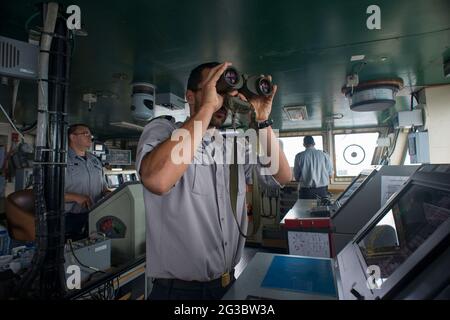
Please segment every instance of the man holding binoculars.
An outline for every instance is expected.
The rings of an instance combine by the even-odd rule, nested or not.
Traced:
[[[227,62],[221,64],[213,62],[200,65],[191,71],[188,81],[186,95],[190,108],[190,118],[183,123],[176,123],[169,117],[156,118],[146,126],[138,144],[136,166],[144,186],[144,197],[147,219],[147,275],[155,280],[150,299],[220,299],[234,281],[234,268],[239,261],[244,247],[247,222],[245,199],[246,182],[250,181],[254,169],[261,183],[272,186],[283,185],[291,181],[291,169],[272,129],[269,117],[277,86],[272,84],[271,77],[244,77]],[[271,175],[266,175],[261,164],[213,163],[209,165],[193,163],[199,153],[208,152],[207,145],[214,140],[211,131],[220,128],[227,118],[228,112],[240,112],[251,112],[252,123],[264,136],[260,143],[268,156],[277,163],[277,170]],[[179,163],[173,159],[174,151],[181,145],[190,158],[190,163]],[[187,133],[179,140],[170,139],[177,130]],[[231,188],[234,182],[237,188]]]

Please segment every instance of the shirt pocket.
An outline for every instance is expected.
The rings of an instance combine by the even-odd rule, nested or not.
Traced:
[[[100,181],[103,186],[104,175],[103,177],[103,169],[101,165],[102,164],[98,164],[94,163],[92,164],[93,168],[93,173],[94,171],[97,177],[98,177],[98,181]]]
[[[65,179],[65,188],[66,192],[75,192],[75,190],[78,190],[79,186],[78,187],[79,182],[78,178],[79,174],[79,166],[74,164],[75,163],[68,163],[67,165]]]
[[[67,163],[66,174],[66,179],[70,180],[65,183],[70,182],[71,182],[73,178],[76,174],[76,165],[72,164],[74,163],[69,163],[68,165]]]
[[[215,181],[213,169],[213,166],[207,165],[198,164],[194,165],[193,172],[191,175],[191,179],[192,193],[199,195],[211,195],[215,194]]]

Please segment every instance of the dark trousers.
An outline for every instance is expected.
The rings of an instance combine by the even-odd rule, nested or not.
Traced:
[[[230,284],[226,287],[222,287],[218,281],[213,281],[204,283],[193,281],[184,281],[172,279],[154,279],[153,286],[151,293],[148,298],[148,300],[220,300],[235,281],[233,276]]]
[[[88,226],[89,212],[83,213],[74,213],[66,212],[65,219],[65,235],[66,239],[71,239],[75,241],[88,237]]]
[[[299,199],[317,199],[318,197],[325,198],[323,197],[328,197],[328,186],[323,186],[325,187],[313,188],[300,188],[299,193]]]

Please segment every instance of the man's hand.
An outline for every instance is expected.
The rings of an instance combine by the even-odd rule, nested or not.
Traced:
[[[66,193],[65,196],[65,202],[75,202],[79,205],[84,208],[89,209],[92,207],[93,203],[90,197],[85,195],[73,193]]]
[[[203,90],[203,92],[201,104],[202,108],[211,108],[215,112],[221,108],[223,104],[223,97],[217,93],[216,85],[221,76],[224,72],[231,64],[230,62],[225,62],[211,69],[205,79],[200,84],[200,86]]]
[[[272,94],[269,96],[258,96],[252,97],[249,101],[253,106],[255,109],[256,117],[256,121],[260,122],[268,119],[270,115],[272,107],[273,99],[277,91],[277,85],[274,85]],[[272,82],[272,78],[269,74],[268,78]]]

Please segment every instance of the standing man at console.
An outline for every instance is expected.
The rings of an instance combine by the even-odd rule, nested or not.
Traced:
[[[294,167],[294,174],[295,180],[299,182],[299,199],[311,199],[324,198],[328,197],[328,187],[329,181],[333,173],[333,169],[331,161],[328,154],[323,151],[315,149],[315,142],[312,136],[305,136],[303,143],[305,151],[298,153],[295,158]]]
[[[92,144],[92,134],[88,126],[84,124],[74,124],[68,128],[68,137],[69,143],[65,181],[65,209],[66,215],[65,219],[66,233],[66,238],[78,239],[87,236],[87,231],[88,215],[90,208],[106,193],[106,183],[103,174],[102,163],[93,155],[88,151]]]

